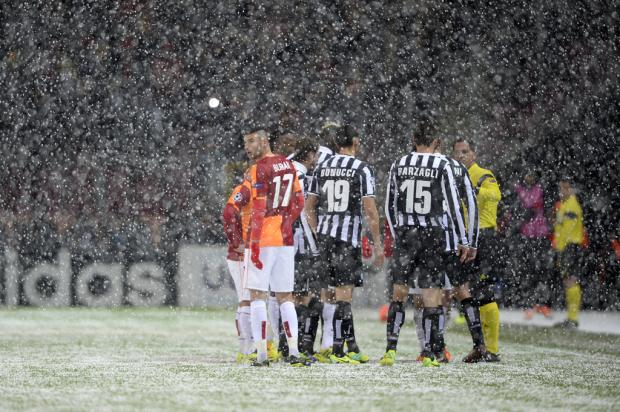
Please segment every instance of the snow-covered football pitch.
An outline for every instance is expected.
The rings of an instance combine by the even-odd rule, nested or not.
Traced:
[[[464,326],[449,326],[446,340],[456,360],[438,368],[425,368],[414,361],[418,351],[410,314],[400,340],[397,364],[389,369],[376,364],[385,346],[385,325],[378,321],[374,310],[357,311],[356,332],[360,345],[372,358],[371,363],[359,366],[318,364],[308,368],[295,368],[276,363],[270,368],[255,368],[234,363],[236,343],[232,310],[124,309],[75,309],[20,309],[0,311],[0,410],[78,411],[177,410],[361,411],[506,410],[620,410],[620,336],[519,325],[503,325],[501,341],[502,363],[469,365],[459,362],[471,345]]]

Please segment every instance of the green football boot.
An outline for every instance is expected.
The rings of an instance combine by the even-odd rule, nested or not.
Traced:
[[[396,350],[388,350],[379,361],[380,366],[392,366],[395,362],[396,354]]]

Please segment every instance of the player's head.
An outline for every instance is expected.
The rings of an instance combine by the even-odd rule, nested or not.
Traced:
[[[354,154],[358,152],[361,144],[359,133],[350,125],[346,124],[341,126],[334,126],[330,131],[332,139],[333,145],[336,149],[336,151],[341,152],[345,151]]]
[[[475,163],[476,159],[475,145],[472,141],[460,138],[454,142],[453,147],[453,157],[457,160],[464,164],[468,168]]]
[[[434,153],[438,154],[442,154],[442,143],[443,141],[439,138],[438,138],[434,147]]]
[[[309,169],[313,168],[316,161],[318,148],[318,144],[311,139],[306,137],[302,137],[296,141],[294,152],[293,160],[298,162],[302,164]]]
[[[413,135],[413,142],[418,152],[422,149],[427,150],[433,153],[440,149],[441,140],[437,136],[437,130],[433,121],[429,119],[423,119],[418,123]]]
[[[271,153],[269,142],[269,134],[265,128],[259,128],[253,130],[246,134],[244,134],[244,148],[248,157],[252,160],[258,160],[266,155]]]
[[[568,198],[572,195],[575,194],[575,189],[573,185],[572,179],[566,176],[562,176],[564,177],[560,178],[559,185],[559,190],[560,200],[564,200]]]
[[[339,128],[341,127],[340,125],[335,123],[327,122],[322,127],[319,134],[318,138],[319,144],[328,148],[334,152],[338,151],[335,145],[334,140],[334,136]]]
[[[525,175],[523,179],[523,181],[526,185],[530,187],[537,183],[537,179],[538,181],[537,174],[535,171],[528,171]]]
[[[295,148],[296,142],[298,138],[294,132],[290,131],[285,131],[281,133],[278,133],[275,137],[273,148],[273,152],[280,155],[287,156],[294,152]]]

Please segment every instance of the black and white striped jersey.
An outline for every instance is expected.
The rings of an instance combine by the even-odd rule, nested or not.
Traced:
[[[301,213],[300,217],[296,221],[293,228],[294,234],[294,243],[295,255],[318,255],[318,250],[314,234],[311,229],[307,221],[306,213]],[[293,161],[302,190],[305,198],[307,198],[308,191],[311,180],[311,178],[307,173],[307,168],[302,164],[296,161]]]
[[[327,236],[350,243],[354,247],[359,247],[361,243],[362,221],[362,197],[375,197],[375,181],[373,168],[365,162],[351,156],[338,154],[328,159],[317,166],[308,192],[319,197],[318,208],[318,218],[317,235],[322,236]]]
[[[329,159],[334,156],[334,152],[326,146],[322,146],[320,145],[317,150],[317,155],[318,157],[315,166],[312,171],[307,174],[309,183],[308,187],[312,186],[312,181],[314,178],[315,173],[319,166],[325,161]]]
[[[466,213],[464,216],[466,221],[466,226],[468,239],[470,247],[477,247],[479,231],[479,219],[475,191],[469,176],[467,169],[463,164],[452,158],[447,158],[452,168],[459,195],[464,204]],[[446,231],[446,238],[448,246],[448,250],[455,250],[458,243],[458,236],[454,226],[450,224],[450,221],[447,215],[444,215],[444,223],[450,227]]]
[[[464,224],[460,203],[461,201],[452,168],[448,159],[440,154],[421,153],[413,152],[396,160],[390,168],[386,198],[385,212],[393,236],[395,236],[395,228],[408,226],[431,227],[439,227],[445,230],[452,224],[457,234],[459,243],[468,246],[469,242]]]
[[[318,148],[317,153],[318,156],[317,163],[315,164],[319,165],[329,158],[333,157],[334,156],[334,152],[329,148],[325,146],[320,145]]]

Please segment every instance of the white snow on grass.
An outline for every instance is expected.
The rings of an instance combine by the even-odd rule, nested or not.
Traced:
[[[620,335],[620,312],[583,311],[579,315],[579,330],[586,332],[615,334]],[[517,324],[549,327],[566,319],[566,311],[554,311],[549,318],[537,313],[530,319],[526,319],[524,311],[514,310],[501,310],[500,317],[502,323],[511,324]]]
[[[517,326],[503,326],[501,343],[503,363],[468,365],[459,362],[471,345],[465,327],[452,326],[446,340],[455,358],[453,363],[430,369],[414,362],[418,350],[410,315],[402,333],[396,366],[384,369],[376,363],[385,347],[385,325],[375,320],[376,310],[356,311],[356,330],[361,348],[373,358],[370,364],[357,366],[339,365],[314,365],[309,368],[294,368],[278,363],[269,368],[254,368],[233,363],[236,344],[232,311],[149,309],[64,309],[52,310],[20,309],[0,311],[0,359],[0,410],[78,411],[181,410],[306,410],[399,411],[424,410],[481,411],[504,410],[620,410],[620,337]]]

